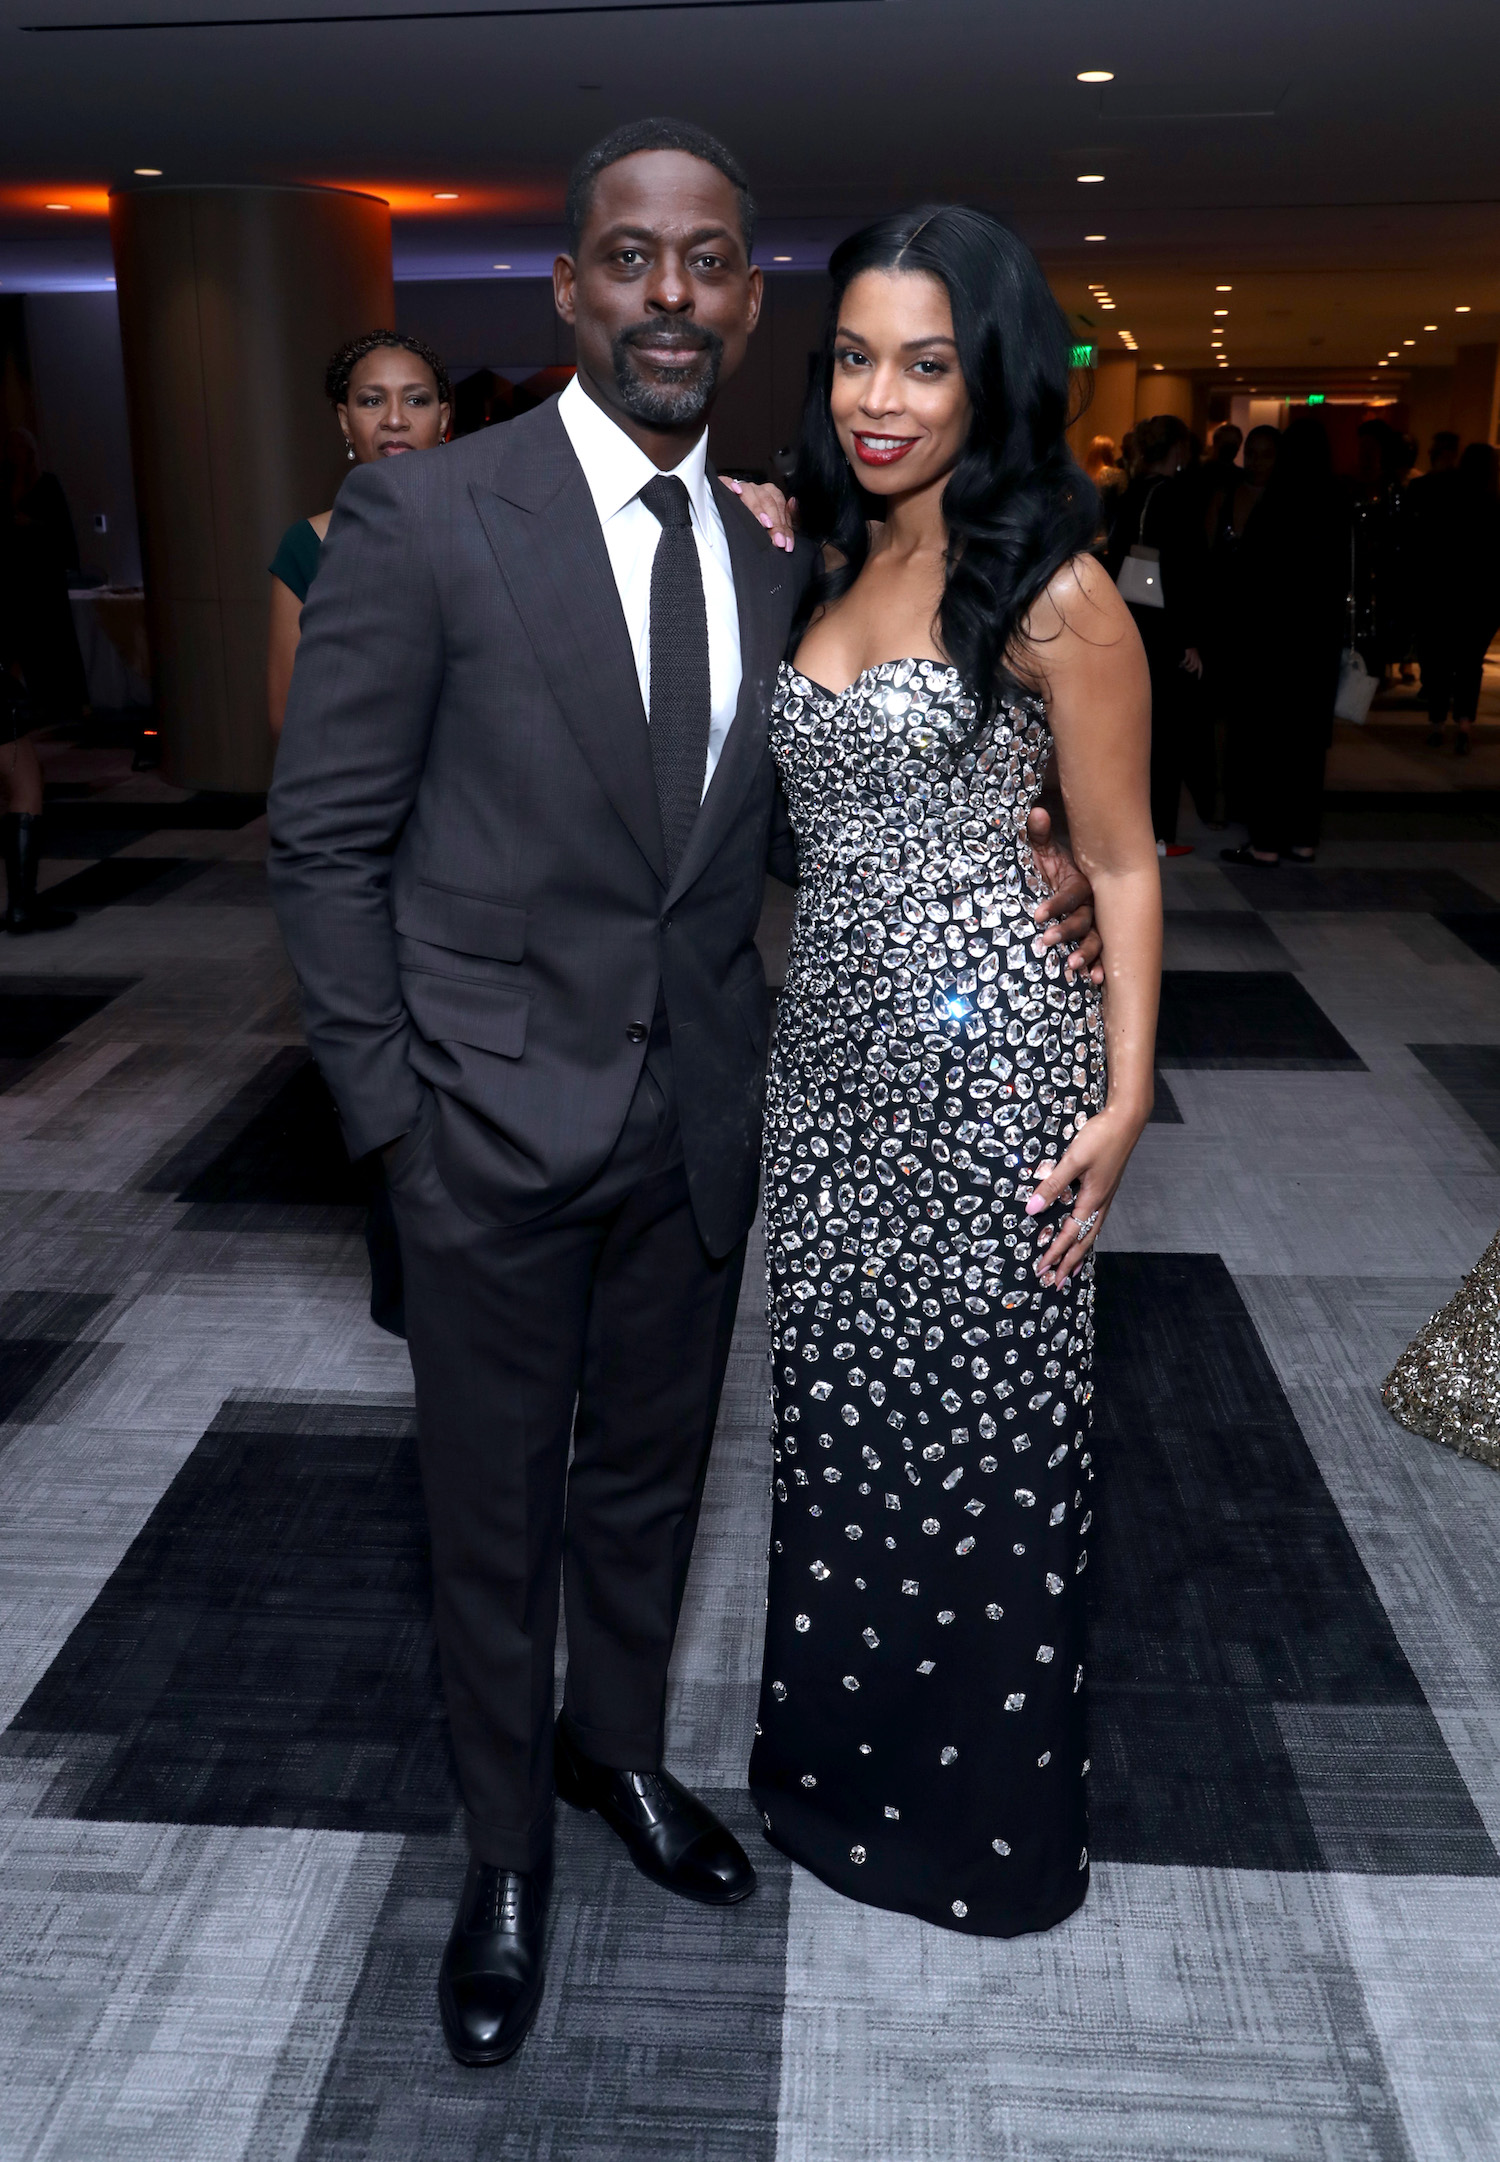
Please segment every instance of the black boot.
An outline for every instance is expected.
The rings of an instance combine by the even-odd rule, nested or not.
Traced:
[[[38,899],[37,886],[41,855],[40,816],[23,813],[8,813],[0,820],[7,880],[7,905],[3,927],[15,935],[66,928],[76,921],[74,913]]]
[[[442,1957],[438,1988],[440,2014],[447,2045],[457,2062],[468,2067],[493,2066],[506,2060],[519,2049],[537,2016],[544,1984],[544,1934],[552,1868],[528,1874],[500,1869],[471,1858],[455,1920]]]

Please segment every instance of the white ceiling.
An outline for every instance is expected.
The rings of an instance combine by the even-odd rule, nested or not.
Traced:
[[[27,207],[17,191],[100,189],[149,163],[174,180],[304,180],[396,189],[398,276],[536,273],[551,253],[565,172],[577,150],[619,120],[652,111],[687,113],[718,132],[746,158],[766,214],[764,258],[790,252],[794,268],[824,260],[830,239],[875,211],[927,196],[977,199],[1010,219],[1041,253],[1069,306],[1084,305],[1088,278],[1108,280],[1119,307],[1100,318],[1102,351],[1128,326],[1148,363],[1206,364],[1214,282],[1229,282],[1234,366],[1368,366],[1412,335],[1429,361],[1500,330],[1500,185],[1493,120],[1500,14],[1493,0],[1267,0],[1249,10],[1189,0],[764,0],[730,5],[606,0],[584,11],[443,18],[408,0],[0,0],[0,288],[95,279],[107,273],[107,238],[98,215]],[[1105,90],[1078,85],[1078,69],[1114,69]],[[255,27],[187,27],[250,15]]]

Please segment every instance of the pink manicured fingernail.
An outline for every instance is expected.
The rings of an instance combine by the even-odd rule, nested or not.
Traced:
[[[1043,1211],[1048,1205],[1045,1195],[1037,1190],[1027,1201],[1025,1205],[1025,1213],[1029,1216],[1033,1216]]]

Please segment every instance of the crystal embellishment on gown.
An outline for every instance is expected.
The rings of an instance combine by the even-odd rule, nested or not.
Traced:
[[[1041,699],[1005,702],[975,743],[973,705],[954,669],[927,660],[879,664],[835,698],[784,664],[772,708],[772,746],[797,839],[801,885],[769,1076],[764,1171],[775,1415],[772,1543],[765,1674],[750,1781],[778,1846],[850,1896],[974,1934],[1009,1935],[1049,1927],[1079,1906],[1087,1888],[1083,1739],[1084,1587],[1091,1459],[1092,1262],[1062,1287],[1042,1285],[1036,1267],[1063,1209],[1025,1217],[1030,1186],[1105,1099],[1099,994],[1042,944],[1031,911],[1045,895],[1023,832],[1052,747]],[[832,1568],[815,1492],[836,1487],[863,1574]],[[1000,1450],[1022,1483],[999,1479]]]

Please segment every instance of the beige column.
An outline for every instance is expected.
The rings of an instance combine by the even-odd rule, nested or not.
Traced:
[[[1106,434],[1119,447],[1125,434],[1133,429],[1136,413],[1137,360],[1131,355],[1110,355],[1098,361],[1093,372],[1091,393],[1084,410],[1068,429],[1067,438],[1076,458],[1081,462],[1093,437]]]
[[[1140,375],[1136,384],[1135,419],[1142,420],[1161,415],[1173,415],[1191,429],[1194,417],[1194,393],[1192,379],[1185,374],[1152,371]]]
[[[286,526],[330,506],[345,467],[337,427],[322,395],[328,357],[352,336],[394,323],[389,207],[374,196],[314,187],[182,187],[146,185],[112,194],[111,219],[155,683],[169,778],[193,788],[252,791],[266,787],[270,769],[265,680],[269,561]]]
[[[1496,426],[1497,389],[1500,385],[1500,352],[1495,341],[1460,346],[1456,349],[1453,376],[1451,425],[1464,442],[1493,440]]]

